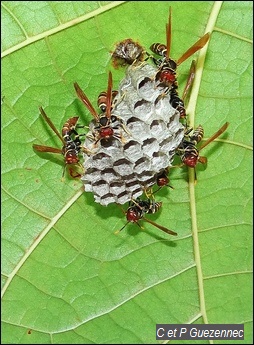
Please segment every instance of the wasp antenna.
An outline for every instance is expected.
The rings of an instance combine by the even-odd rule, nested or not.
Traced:
[[[137,222],[134,223],[138,225],[140,229],[144,230],[146,229]],[[144,219],[144,218],[143,217],[143,219]]]
[[[66,163],[63,168],[63,171],[61,180],[63,183],[65,179],[64,178],[66,167]]]
[[[129,222],[127,222],[121,229],[114,232],[114,234],[117,234],[122,231]]]
[[[197,176],[195,166],[194,168],[194,183],[196,186],[197,182]]]

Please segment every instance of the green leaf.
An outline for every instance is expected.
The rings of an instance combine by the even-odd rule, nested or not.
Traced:
[[[2,343],[41,343],[155,343],[155,323],[181,324],[186,323],[232,324],[245,323],[245,337],[240,343],[252,343],[252,105],[252,2],[180,2],[100,2],[54,1],[48,2],[2,1],[2,249]],[[201,151],[208,159],[208,169],[197,168],[198,183],[194,185],[194,174],[184,169],[172,169],[171,180],[174,190],[165,188],[156,194],[156,199],[163,202],[162,210],[149,218],[179,233],[175,239],[144,222],[145,231],[130,223],[118,236],[113,233],[126,223],[122,210],[115,205],[104,207],[95,203],[92,194],[83,192],[81,181],[66,178],[61,182],[63,163],[62,155],[36,154],[31,147],[33,143],[61,148],[61,143],[40,118],[38,109],[41,105],[59,130],[68,118],[79,115],[81,123],[87,125],[92,117],[77,99],[72,85],[77,80],[95,106],[98,94],[106,88],[108,70],[112,68],[109,52],[113,50],[116,42],[130,37],[148,48],[154,42],[165,42],[165,25],[168,19],[168,7],[172,5],[172,56],[178,58],[207,31],[211,31],[211,40],[199,55],[197,73],[188,108],[191,124],[203,124],[206,139],[219,129],[227,120],[230,124],[226,133]],[[180,96],[183,91],[191,59],[178,66]],[[124,77],[124,69],[113,70],[114,87]]]

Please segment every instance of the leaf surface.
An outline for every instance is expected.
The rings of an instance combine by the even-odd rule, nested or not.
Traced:
[[[160,323],[178,324],[187,323],[245,323],[245,344],[252,342],[252,87],[252,2],[136,2],[80,2],[74,1],[30,2],[2,1],[2,257],[2,343],[73,343],[155,343],[155,324]],[[73,85],[75,81],[79,83],[95,107],[98,94],[106,89],[108,70],[112,70],[115,88],[124,75],[123,69],[113,70],[109,54],[116,42],[130,37],[148,48],[154,42],[165,42],[165,30],[169,6],[172,6],[172,56],[178,58],[207,31],[211,31],[211,38],[206,48],[199,54],[198,68],[188,108],[191,123],[195,126],[203,124],[206,139],[226,122],[230,123],[226,133],[201,151],[208,159],[208,169],[197,168],[198,183],[194,185],[194,174],[184,169],[172,169],[171,180],[174,190],[165,188],[156,194],[156,199],[163,201],[162,211],[150,217],[156,222],[178,232],[178,238],[173,238],[144,222],[145,232],[130,223],[118,236],[113,233],[124,225],[125,218],[120,208],[115,205],[104,207],[95,203],[91,194],[83,192],[81,181],[66,178],[61,182],[63,163],[62,155],[36,154],[31,147],[33,143],[61,148],[61,142],[40,118],[38,109],[41,105],[58,129],[69,117],[80,116],[80,122],[87,126],[92,117],[76,97]],[[191,59],[179,66],[179,90],[183,91]]]

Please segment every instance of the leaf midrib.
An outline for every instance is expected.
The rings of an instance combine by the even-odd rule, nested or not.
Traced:
[[[195,173],[194,169],[189,168],[189,187],[190,203],[190,207],[192,226],[193,241],[194,253],[194,257],[197,269],[198,288],[199,294],[200,310],[204,323],[208,325],[208,320],[206,307],[205,302],[205,297],[203,279],[204,281],[201,262],[201,258],[198,234],[197,217],[195,195]],[[193,86],[190,97],[189,105],[186,110],[188,116],[190,128],[194,126],[195,112],[203,72],[205,59],[209,44],[209,40],[208,42],[200,51],[196,64],[196,71]],[[205,29],[204,34],[208,32],[212,33],[214,29],[223,1],[215,1]]]
[[[20,26],[21,29],[23,33],[27,38],[27,39],[20,43],[6,50],[1,53],[1,58],[2,58],[11,54],[16,51],[25,47],[35,42],[62,31],[75,25],[87,20],[100,14],[112,8],[114,8],[126,2],[127,1],[114,1],[109,4],[103,6],[91,12],[60,25],[52,29],[46,31],[37,35],[30,37],[29,37],[24,29],[20,23],[16,20],[16,21]]]

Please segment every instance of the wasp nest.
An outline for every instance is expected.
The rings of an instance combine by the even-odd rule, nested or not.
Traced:
[[[82,178],[85,185],[85,190],[94,194],[95,201],[103,205],[116,202],[122,204],[139,197],[145,189],[153,186],[156,182],[156,176],[171,166],[176,150],[184,137],[184,127],[179,121],[179,112],[170,105],[170,94],[164,93],[165,89],[157,85],[154,79],[157,69],[145,62],[138,65],[131,65],[126,71],[126,76],[120,83],[111,113],[112,125],[114,135],[107,139],[101,139],[96,142],[93,134],[96,129],[95,121],[90,122],[90,130],[86,137],[84,145],[84,164],[85,172]]]

